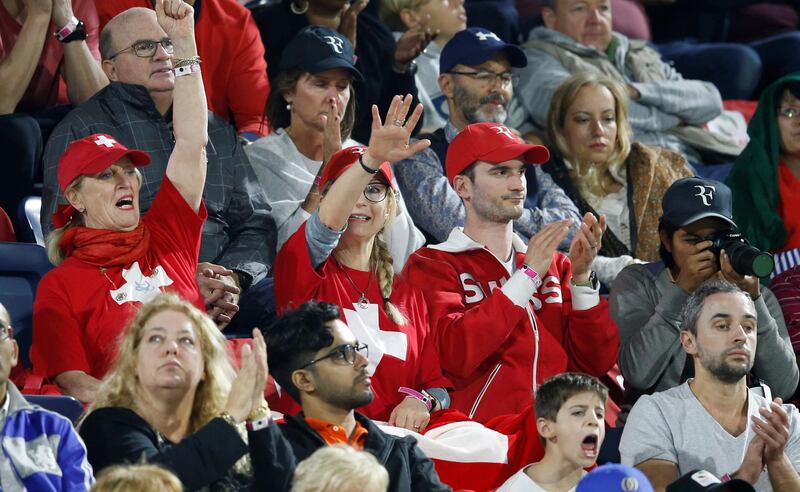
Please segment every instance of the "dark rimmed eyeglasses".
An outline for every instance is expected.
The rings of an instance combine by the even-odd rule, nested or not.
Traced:
[[[374,203],[378,203],[383,201],[387,196],[389,187],[385,184],[381,183],[369,183],[363,190],[364,197],[369,201]]]
[[[451,71],[447,73],[451,74],[467,76],[472,78],[486,87],[493,86],[499,78],[502,86],[517,85],[519,78],[518,74],[510,72],[497,73],[495,72],[484,70],[485,71],[467,72],[463,72]]]
[[[152,57],[156,52],[159,44],[163,47],[166,53],[170,55],[174,53],[174,47],[171,38],[164,38],[160,40],[140,40],[135,42],[130,46],[119,51],[110,56],[109,59],[113,59],[120,54],[127,51],[132,50],[137,57],[146,58]]]
[[[355,365],[356,353],[360,353],[366,358],[368,358],[368,345],[362,343],[357,345],[349,344],[345,344],[334,349],[325,355],[309,362],[300,367],[299,369],[303,369],[309,366],[329,358],[335,363],[341,365]]]
[[[13,328],[1,320],[0,321],[0,340],[9,339],[13,337]]]

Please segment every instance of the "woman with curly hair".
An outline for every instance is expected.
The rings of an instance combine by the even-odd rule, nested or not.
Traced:
[[[252,348],[245,346],[242,351],[242,367],[237,375],[230,362],[224,337],[210,318],[190,303],[171,293],[163,293],[142,307],[120,341],[118,358],[99,389],[97,397],[80,426],[80,433],[86,444],[90,462],[96,473],[111,465],[144,461],[161,465],[174,473],[187,490],[249,490],[253,479],[249,453],[264,452],[258,447],[260,433],[266,432],[269,410],[264,400],[263,392],[267,376],[265,343],[259,331],[255,330]],[[241,426],[246,420],[248,433]]]

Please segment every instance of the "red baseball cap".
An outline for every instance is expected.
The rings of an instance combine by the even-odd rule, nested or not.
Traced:
[[[548,161],[550,155],[548,149],[542,145],[527,144],[508,128],[500,124],[488,122],[467,125],[450,143],[447,150],[446,163],[446,170],[448,180],[452,186],[454,178],[473,163],[479,160],[495,164],[518,158],[526,163],[535,164],[541,164]]]
[[[134,166],[144,166],[150,163],[150,156],[145,152],[138,150],[131,150],[118,142],[111,135],[98,133],[82,138],[71,143],[59,160],[58,167],[58,182],[63,193],[72,181],[81,175],[98,173],[106,169],[124,157],[128,157]]]
[[[326,165],[320,178],[319,187],[323,191],[327,183],[336,179],[345,171],[358,161],[358,160],[366,151],[368,147],[362,146],[354,146],[342,149],[334,154]],[[378,169],[378,174],[382,175],[390,187],[396,191],[393,181],[393,175],[390,164],[387,160]]]

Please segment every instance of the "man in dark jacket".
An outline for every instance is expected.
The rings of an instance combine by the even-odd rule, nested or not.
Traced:
[[[317,449],[328,444],[346,444],[373,454],[387,470],[390,478],[389,491],[446,491],[451,489],[440,481],[432,461],[419,449],[415,439],[409,435],[402,438],[386,434],[368,418],[355,412],[354,409],[367,404],[373,399],[367,368],[367,346],[357,340],[349,328],[339,319],[340,313],[336,305],[321,302],[309,301],[295,310],[285,313],[268,330],[267,336],[270,373],[281,387],[301,404],[304,411],[295,416],[286,416],[284,423],[273,425],[270,434],[277,444],[272,449],[278,449],[281,440],[287,440],[294,452],[294,463],[307,458]],[[252,456],[257,484],[270,485],[269,490],[289,490],[294,469],[280,471],[277,456]]]

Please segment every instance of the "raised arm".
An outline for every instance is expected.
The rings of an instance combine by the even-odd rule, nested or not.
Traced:
[[[372,110],[373,119],[371,136],[368,148],[361,159],[364,165],[371,169],[378,169],[384,161],[396,162],[407,158],[411,155],[426,148],[431,144],[428,140],[421,140],[409,145],[410,135],[422,112],[422,106],[418,105],[406,122],[406,116],[410,108],[412,100],[411,94],[403,98],[395,95],[387,112],[385,121],[381,121],[377,106],[373,105]],[[360,165],[350,167],[333,183],[324,200],[320,203],[319,218],[322,223],[331,230],[341,230],[348,218],[362,191],[372,178],[374,174],[366,172]]]
[[[63,75],[66,83],[68,99],[75,105],[81,104],[91,97],[109,83],[108,79],[101,67],[98,45],[99,35],[99,20],[95,9],[94,2],[83,2],[83,12],[78,12],[77,18],[84,22],[87,36],[87,40],[78,40],[63,44],[64,54],[64,68]],[[60,28],[68,24],[74,16],[71,0],[53,0],[52,20],[56,27]]]
[[[205,148],[208,141],[207,127],[208,117],[205,93],[199,70],[194,72],[195,64],[189,62],[182,69],[192,73],[180,76],[180,69],[176,69],[173,102],[173,130],[175,138],[175,145],[167,166],[166,174],[190,206],[197,212],[200,206],[206,175],[206,161]],[[173,42],[174,48],[173,66],[197,56],[197,49],[194,36],[194,9],[183,0],[156,0],[156,11],[158,22]]]
[[[48,32],[52,7],[51,0],[25,0],[23,3],[27,11],[27,15],[15,44],[5,58],[0,61],[0,115],[13,113],[17,105],[22,98],[37,68],[42,51]]]

